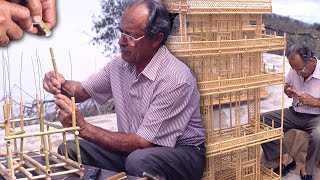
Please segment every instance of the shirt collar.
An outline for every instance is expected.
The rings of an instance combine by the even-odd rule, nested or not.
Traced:
[[[312,77],[315,78],[320,79],[320,62],[316,57],[314,58],[318,61],[315,62],[317,62],[316,67],[313,73]]]
[[[153,81],[156,79],[157,73],[163,61],[168,50],[164,45],[160,47],[157,52],[153,57],[151,60],[141,73],[142,74],[149,79]],[[124,67],[128,68],[131,73],[134,70],[135,66],[135,65],[130,64],[126,62],[124,62],[123,67]]]

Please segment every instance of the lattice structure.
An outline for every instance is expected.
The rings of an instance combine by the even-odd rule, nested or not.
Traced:
[[[169,38],[167,45],[171,52],[191,68],[196,76],[201,97],[200,103],[202,120],[206,129],[207,164],[203,179],[248,179],[252,180],[261,179],[280,179],[280,177],[271,170],[261,166],[260,157],[260,144],[277,139],[282,139],[282,128],[276,128],[264,124],[260,117],[260,104],[261,98],[266,96],[265,87],[284,83],[284,68],[279,72],[267,69],[263,61],[263,53],[268,51],[283,50],[283,54],[286,46],[285,37],[281,37],[274,34],[270,35],[266,34],[262,19],[262,14],[271,13],[271,0],[182,0],[178,1],[170,0],[164,0],[170,12],[176,14],[175,25],[176,29]],[[283,65],[286,60],[283,55]],[[283,98],[278,100],[284,102]]]
[[[23,105],[20,101],[20,119],[14,119],[13,104],[12,99],[6,101],[3,107],[4,116],[4,121],[0,123],[0,127],[4,128],[5,131],[6,151],[5,159],[0,160],[0,174],[6,179],[14,180],[17,179],[21,180],[34,179],[50,179],[57,176],[74,173],[78,174],[81,178],[83,175],[83,166],[81,160],[78,137],[80,127],[76,126],[75,107],[75,101],[72,97],[72,127],[66,128],[49,122],[44,120],[44,112],[43,105],[39,100],[38,95],[37,98],[38,116],[33,118],[24,118],[22,109]],[[74,138],[77,149],[78,162],[73,161],[66,156],[62,156],[57,153],[52,151],[52,145],[50,135],[57,133],[61,133],[62,135],[63,142],[66,143],[66,133],[70,133],[74,134]],[[24,145],[29,137],[39,137],[41,142],[40,150],[33,150],[28,152],[24,150]],[[33,120],[39,120],[40,131],[35,133],[29,133],[25,131],[24,125],[24,121],[30,121]],[[14,123],[19,123],[21,127],[16,128]],[[67,146],[64,150],[66,155],[68,151]],[[55,128],[50,131],[49,127]]]

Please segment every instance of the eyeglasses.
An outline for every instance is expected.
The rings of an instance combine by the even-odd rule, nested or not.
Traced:
[[[121,39],[122,35],[124,37],[128,44],[128,45],[133,46],[135,46],[136,42],[144,38],[146,36],[142,36],[138,38],[134,38],[133,36],[126,34],[120,31],[121,30],[117,28],[115,29],[114,30],[114,31],[116,38]]]
[[[305,65],[304,68],[299,70],[297,70],[295,71],[299,74],[300,73],[304,73],[305,71]]]

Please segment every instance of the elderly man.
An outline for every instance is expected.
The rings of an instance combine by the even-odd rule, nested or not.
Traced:
[[[320,154],[320,93],[319,89],[320,85],[320,63],[310,48],[304,45],[298,44],[289,48],[287,52],[287,57],[290,63],[291,69],[286,78],[286,82],[284,92],[289,98],[293,98],[292,106],[288,108],[284,109],[284,120],[283,127],[284,133],[290,129],[299,129],[309,133],[309,141],[307,155],[305,165],[300,171],[301,179],[312,179],[313,166],[318,163]],[[262,145],[267,159],[270,160],[278,158],[279,152],[279,141],[274,141]],[[282,176],[286,175],[290,170],[295,168],[296,164],[294,160],[286,151],[285,147],[283,145],[283,153]],[[281,110],[270,112],[261,115],[267,124],[271,125],[271,120],[275,120],[275,126],[279,128],[281,120]],[[279,173],[279,168],[275,168],[275,172]]]
[[[115,29],[115,33],[118,38],[122,56],[114,59],[99,72],[91,76],[83,82],[66,81],[61,75],[56,79],[53,72],[46,73],[44,81],[44,88],[49,92],[55,95],[57,108],[60,112],[58,118],[65,128],[71,126],[70,96],[74,96],[78,102],[92,98],[101,104],[114,97],[119,132],[111,132],[88,123],[83,118],[79,111],[76,112],[77,124],[80,128],[80,135],[83,139],[80,143],[81,155],[83,163],[115,171],[126,171],[129,175],[142,176],[142,172],[146,172],[164,179],[192,179],[197,180],[202,177],[205,162],[204,129],[200,119],[199,100],[199,94],[195,78],[188,67],[171,54],[164,45],[170,32],[170,21],[168,12],[161,0],[131,0],[122,16],[119,28]],[[67,145],[69,149],[69,158],[77,160],[74,142],[69,141]],[[58,151],[63,154],[62,144]]]

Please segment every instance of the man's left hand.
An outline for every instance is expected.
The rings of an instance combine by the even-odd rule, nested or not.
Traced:
[[[299,93],[298,96],[299,103],[300,102],[305,105],[315,106],[319,106],[319,100],[316,98],[315,98],[309,94],[305,93]]]
[[[56,108],[57,113],[58,111],[58,115],[57,117],[63,126],[64,127],[72,127],[72,102],[68,97],[61,94],[57,94],[56,96],[55,94],[56,102],[55,100]],[[80,128],[84,127],[86,123],[83,117],[83,116],[77,107],[76,105],[75,109],[76,119],[76,125],[80,127]]]

